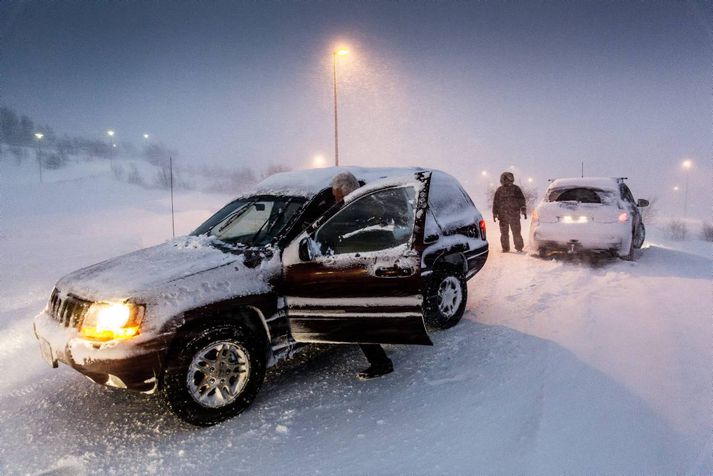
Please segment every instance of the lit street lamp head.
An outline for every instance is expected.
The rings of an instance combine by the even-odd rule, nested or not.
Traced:
[[[110,137],[113,137],[115,133],[113,130],[108,130],[107,133]]]
[[[144,133],[143,136],[143,138],[147,140],[149,139],[149,135],[148,133]]]
[[[334,51],[334,54],[340,56],[344,56],[349,54],[349,50],[341,48]]]
[[[39,133],[34,133],[34,135],[37,140],[41,140],[44,136],[44,135],[45,134],[37,132]]]
[[[692,161],[688,159],[687,159],[682,162],[683,169],[690,169],[692,166]]]

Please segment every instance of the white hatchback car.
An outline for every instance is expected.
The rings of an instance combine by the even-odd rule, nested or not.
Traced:
[[[543,257],[553,252],[577,253],[581,251],[610,253],[627,260],[635,260],[635,250],[642,247],[645,237],[645,228],[639,208],[649,206],[649,201],[641,199],[636,201],[622,178],[581,177],[583,178],[563,178],[554,180],[547,189],[543,200],[532,214],[530,229],[530,249],[536,252]]]

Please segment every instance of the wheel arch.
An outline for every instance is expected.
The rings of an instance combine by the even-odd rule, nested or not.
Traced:
[[[253,335],[259,339],[260,348],[264,349],[266,359],[270,359],[271,347],[271,334],[263,313],[257,306],[245,304],[232,304],[219,303],[184,312],[182,320],[176,321],[173,334],[168,346],[169,353],[183,335],[188,332],[214,324],[226,322],[243,323]]]
[[[463,275],[467,274],[468,268],[467,260],[464,254],[459,251],[454,251],[448,252],[446,251],[437,257],[434,261],[432,267],[434,271],[436,270],[445,269],[454,270],[463,274]]]

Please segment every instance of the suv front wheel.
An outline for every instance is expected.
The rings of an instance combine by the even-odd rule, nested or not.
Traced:
[[[462,274],[451,270],[435,270],[428,281],[425,290],[425,319],[427,324],[433,328],[446,329],[455,326],[461,319],[464,313],[467,300],[467,284]]]
[[[194,425],[207,426],[215,424],[239,414],[251,404],[263,382],[265,371],[265,361],[264,352],[260,352],[250,331],[238,323],[225,322],[209,327],[190,331],[175,344],[169,354],[167,369],[164,376],[163,392],[172,410],[183,420]]]

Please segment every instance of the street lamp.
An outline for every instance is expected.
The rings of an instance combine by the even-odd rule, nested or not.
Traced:
[[[149,139],[149,135],[148,133],[144,133],[143,136],[144,139],[147,140]]]
[[[110,166],[113,172],[114,169],[114,150],[116,147],[116,143],[114,143],[114,131],[113,129],[109,129],[105,134],[109,136],[109,141],[111,144],[111,148],[109,151],[109,168]]]
[[[339,166],[338,151],[338,118],[337,95],[337,56],[344,56],[349,54],[349,51],[346,49],[338,49],[333,51],[333,80],[334,102],[334,122],[335,144],[335,166]]]
[[[688,192],[689,176],[689,172],[692,167],[693,163],[690,159],[687,159],[682,162],[682,166],[685,171],[685,176],[686,180],[685,180],[684,203],[684,218],[687,217],[687,208]]]
[[[40,183],[43,183],[42,173],[41,146],[41,140],[43,139],[44,135],[43,133],[38,132],[33,134],[37,141],[37,148],[36,155],[38,163],[39,169],[39,173]]]
[[[321,168],[325,166],[326,165],[326,161],[323,155],[319,154],[315,156],[314,157],[312,163],[313,167],[316,168]]]

